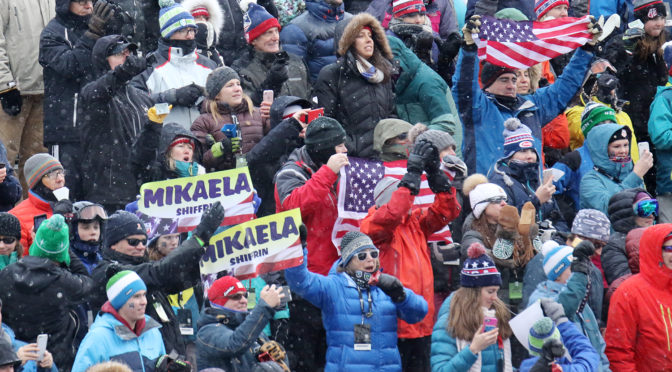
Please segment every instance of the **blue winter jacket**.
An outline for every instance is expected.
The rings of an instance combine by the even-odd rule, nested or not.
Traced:
[[[606,344],[600,332],[599,326],[593,312],[587,303],[580,315],[577,311],[585,294],[588,281],[585,274],[577,272],[573,272],[566,284],[562,284],[550,280],[540,283],[529,299],[529,305],[542,298],[549,298],[554,300],[563,306],[565,313],[570,321],[589,338],[591,344],[600,357],[600,365],[598,371],[605,372],[610,371],[609,366],[609,362],[606,357],[605,352]]]
[[[161,325],[149,316],[145,314],[145,326],[139,337],[125,325],[115,318],[111,313],[100,312],[80,345],[71,372],[84,372],[91,366],[98,363],[112,360],[124,363],[134,372],[149,372],[153,371],[157,359],[166,353],[160,330]]]
[[[632,161],[625,163],[615,163],[609,159],[607,149],[610,137],[617,131],[628,129],[618,124],[605,124],[592,128],[583,145],[587,147],[594,164],[594,169],[590,170],[582,179],[580,185],[581,202],[580,209],[596,209],[607,214],[609,199],[616,193],[625,189],[644,187],[643,180],[632,171],[633,167]],[[595,168],[601,169],[599,173]]]
[[[535,139],[536,152],[541,155],[541,128],[562,112],[580,87],[580,86],[594,54],[581,48],[577,49],[562,75],[552,85],[539,89],[532,95],[518,96],[513,110],[499,103],[493,95],[481,89],[479,83],[479,64],[476,45],[461,49],[455,74],[454,73],[452,92],[458,108],[463,126],[463,139],[462,152],[470,173],[479,173],[486,174],[495,161],[503,156],[503,123],[507,118],[516,117],[524,124],[530,128]]]
[[[657,173],[656,184],[656,191],[660,194],[668,193],[672,192],[672,87],[668,84],[667,86],[659,87],[655,98],[651,105],[648,126],[648,131],[652,142],[656,150],[657,161],[656,166]]]
[[[590,0],[590,14],[598,18],[602,15],[606,18],[613,14],[619,14],[621,17],[621,30],[625,29],[628,23],[634,21],[634,11],[633,0]],[[668,4],[672,9],[672,0],[663,0],[663,2]]]
[[[580,204],[580,183],[582,178],[588,171],[592,170],[594,165],[586,146],[582,146],[571,153],[566,154],[562,159],[554,164],[553,168],[560,170],[565,174],[553,183],[556,188],[555,195],[565,194],[571,198],[574,202],[575,210],[578,212]],[[573,156],[578,157],[578,169],[573,169],[570,165],[563,161],[563,159]]]
[[[17,372],[58,372],[58,369],[55,363],[52,365],[51,369],[48,369],[37,366],[39,365],[34,361],[27,361],[24,365],[14,370]],[[3,332],[9,336],[12,347],[15,353],[18,352],[18,349],[28,344],[27,343],[16,339],[13,331],[10,327],[3,323],[1,325],[2,331],[0,334],[0,338],[4,337],[3,336]]]
[[[374,286],[370,288],[373,316],[367,318],[362,314],[357,286],[347,273],[336,271],[341,261],[337,259],[327,277],[307,271],[305,258],[301,265],[285,270],[285,277],[291,289],[310,302],[321,309],[328,347],[326,358],[325,372],[362,371],[379,371],[384,372],[401,371],[401,360],[397,345],[397,319],[399,318],[411,324],[421,321],[427,313],[428,306],[424,298],[405,288],[406,300],[396,304],[379,288]],[[354,325],[363,323],[370,325],[371,350],[354,350]],[[368,312],[367,292],[362,291],[365,312]]]
[[[450,304],[454,295],[454,292],[445,300],[440,309],[438,315],[438,319],[433,329],[431,348],[431,359],[432,372],[467,372],[477,360],[478,355],[472,353],[468,347],[466,347],[458,352],[455,338],[451,336],[447,329],[450,310]],[[491,345],[481,352],[482,363],[481,372],[494,372],[499,371],[498,366],[503,358],[503,350],[500,350],[497,343]]]
[[[599,357],[597,353],[590,343],[587,337],[582,334],[571,322],[564,322],[557,326],[562,338],[562,342],[571,357],[571,361],[564,357],[557,360],[558,364],[562,367],[562,372],[591,372],[596,371],[599,365]],[[540,357],[533,357],[523,361],[520,368],[520,372],[528,372]]]
[[[280,39],[284,50],[301,58],[307,64],[311,81],[315,81],[320,71],[324,66],[336,62],[337,58],[334,48],[334,36],[336,32],[336,27],[340,21],[347,20],[353,16],[349,13],[345,12],[343,3],[336,7],[329,5],[323,0],[306,0],[306,11],[294,19],[281,30]]]

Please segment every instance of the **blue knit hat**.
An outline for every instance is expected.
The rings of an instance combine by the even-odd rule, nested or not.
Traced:
[[[265,8],[255,3],[250,3],[246,12],[243,17],[246,42],[250,43],[271,28],[276,27],[280,30],[281,26],[278,20],[268,13]]]
[[[197,29],[195,21],[192,15],[179,4],[177,4],[172,0],[159,0],[159,6],[161,7],[159,16],[159,20],[161,36],[166,39],[169,39],[172,34],[179,30],[190,27]]]
[[[464,287],[476,287],[499,286],[502,284],[501,275],[497,269],[492,259],[487,255],[484,247],[478,243],[473,243],[468,249],[468,257],[465,261],[460,276],[460,284]]]
[[[521,123],[519,119],[515,118],[509,118],[504,123],[505,130],[504,130],[503,134],[505,138],[504,143],[504,158],[510,158],[515,152],[528,149],[533,149],[536,153],[535,144],[535,140],[530,129]]]
[[[144,282],[137,273],[129,270],[125,270],[119,272],[110,278],[106,286],[106,294],[111,305],[117,310],[118,310],[137,292],[141,290],[148,290]]]
[[[565,245],[549,244],[549,241],[542,246],[542,253],[544,257],[543,262],[543,269],[548,279],[554,281],[568,268],[570,267],[573,259],[573,248]]]

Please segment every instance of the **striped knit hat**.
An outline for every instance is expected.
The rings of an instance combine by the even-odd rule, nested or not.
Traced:
[[[28,159],[24,165],[24,176],[30,189],[34,188],[41,180],[43,176],[55,170],[62,170],[63,167],[59,161],[51,155],[44,153],[40,153],[32,156]]]
[[[393,15],[396,19],[417,13],[425,14],[426,10],[423,0],[394,0],[392,4],[393,6]]]
[[[250,43],[269,29],[276,27],[280,30],[281,26],[278,20],[268,13],[265,8],[255,3],[250,3],[246,12],[243,17],[245,36],[246,41]]]
[[[510,158],[515,152],[527,149],[534,149],[535,140],[530,129],[521,123],[519,119],[515,118],[509,118],[504,123],[505,130],[504,130],[503,134],[505,138],[504,143],[504,158]]]
[[[543,317],[534,323],[529,332],[528,343],[530,354],[534,356],[540,356],[541,354],[542,348],[545,342],[551,339],[556,339],[562,342],[561,334],[550,317]]]
[[[58,263],[64,263],[68,266],[70,265],[69,244],[69,231],[68,226],[63,216],[59,214],[54,214],[53,216],[42,223],[38,228],[32,244],[29,249],[29,254],[33,256],[45,258]]]
[[[460,277],[460,284],[464,287],[476,287],[499,286],[502,284],[501,275],[497,269],[492,259],[487,255],[484,247],[478,243],[473,243],[468,249],[468,257],[464,262]]]
[[[570,5],[568,0],[536,0],[534,9],[537,17],[537,19],[541,19],[545,14],[553,8],[560,5],[566,5],[569,7]]]
[[[188,27],[197,28],[195,21],[192,15],[179,4],[177,4],[172,0],[159,0],[159,4],[161,8],[159,16],[159,21],[161,36],[165,39],[169,39],[171,35],[177,31]]]
[[[565,245],[557,245],[557,243],[553,244],[549,241],[542,246],[542,253],[544,257],[543,262],[543,269],[548,279],[554,281],[569,267],[570,267],[573,260],[573,248]]]
[[[106,291],[108,300],[115,310],[119,310],[135,293],[141,290],[148,290],[143,280],[133,271],[125,270],[119,272],[110,278],[106,286]]]

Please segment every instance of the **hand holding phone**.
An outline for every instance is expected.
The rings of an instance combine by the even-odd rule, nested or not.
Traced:
[[[272,104],[274,99],[274,91],[272,90],[264,90],[263,93],[263,102],[268,102],[266,103]]]
[[[48,336],[47,334],[39,334],[37,337],[38,352],[37,361],[41,361],[44,357],[45,351],[47,346]]]
[[[498,323],[497,318],[493,317],[485,317],[484,320],[484,328],[485,332],[487,332],[492,330],[496,328]]]
[[[324,108],[319,108],[308,111],[308,112],[304,117],[302,121],[307,124],[308,124],[314,120],[319,117],[324,116]]]

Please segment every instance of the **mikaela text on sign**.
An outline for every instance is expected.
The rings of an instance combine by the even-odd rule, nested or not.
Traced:
[[[230,228],[212,237],[200,263],[202,274],[211,274],[220,272],[225,270],[240,279],[249,278],[272,271],[281,270],[301,264],[303,259],[303,253],[299,233],[301,220],[299,208],[249,221]]]
[[[191,177],[185,177],[143,184],[140,190],[139,211],[151,217],[170,218],[179,218],[180,231],[190,230],[197,225],[202,214],[216,201],[220,201],[225,209],[225,218],[222,225],[232,225],[247,221],[254,217],[253,194],[253,188],[248,167],[234,169]]]

